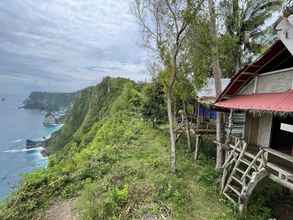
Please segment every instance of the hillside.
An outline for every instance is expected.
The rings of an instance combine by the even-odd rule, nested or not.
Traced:
[[[40,92],[32,92],[29,96],[24,102],[23,104],[23,108],[30,109],[35,109],[49,111],[57,111],[64,108],[68,107],[72,103],[74,99],[78,94],[79,93],[60,93]]]
[[[215,219],[232,220],[238,218],[217,192],[216,184],[217,174],[214,170],[209,155],[202,152],[200,160],[197,164],[193,163],[191,155],[184,142],[178,144],[178,168],[176,177],[169,173],[169,145],[167,133],[164,128],[153,128],[152,123],[147,121],[142,117],[141,108],[144,97],[141,87],[130,80],[106,78],[99,85],[83,90],[77,98],[62,130],[56,134],[49,144],[50,155],[48,168],[25,175],[21,184],[16,191],[0,207],[0,219],[9,220],[46,219],[49,213],[58,214],[58,208],[65,207],[67,211],[72,210],[80,220],[101,219],[184,219],[211,220]],[[267,219],[269,211],[263,210],[255,214],[258,206],[253,206],[249,219]],[[204,151],[211,149],[210,144],[204,143]],[[262,205],[262,201],[258,201],[258,205]],[[66,205],[55,205],[60,203]]]

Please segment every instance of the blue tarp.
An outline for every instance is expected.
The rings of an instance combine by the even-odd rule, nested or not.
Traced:
[[[200,106],[199,109],[199,115],[205,119],[216,120],[216,111],[211,110],[203,106]]]

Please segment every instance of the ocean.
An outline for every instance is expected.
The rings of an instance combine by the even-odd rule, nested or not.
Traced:
[[[50,135],[61,127],[53,127],[47,128],[43,126],[44,114],[46,113],[36,110],[17,109],[26,97],[19,95],[0,95],[0,200],[5,199],[9,193],[15,189],[19,183],[22,175],[33,170],[47,166],[47,159],[41,155],[41,149],[25,150],[25,143],[26,139],[30,139],[37,140]],[[5,97],[5,101],[1,101],[1,97]]]

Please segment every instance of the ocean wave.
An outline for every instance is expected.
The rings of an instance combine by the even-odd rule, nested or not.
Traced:
[[[17,140],[13,140],[12,143],[19,143],[23,141],[23,139],[15,139]]]
[[[3,151],[5,153],[15,153],[26,152],[30,152],[39,151],[39,152],[43,150],[45,148],[39,147],[38,148],[34,148],[28,149],[25,148],[21,149],[14,149]]]

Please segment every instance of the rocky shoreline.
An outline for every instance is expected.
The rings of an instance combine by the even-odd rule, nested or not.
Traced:
[[[48,157],[49,155],[47,147],[48,145],[48,141],[51,139],[49,138],[42,138],[44,139],[40,141],[36,141],[28,139],[27,138],[25,148],[27,149],[42,148],[41,153],[43,157]]]
[[[49,136],[45,137],[46,136],[43,137],[39,140],[26,139],[25,148],[29,150],[30,149],[38,148],[42,148],[41,153],[43,157],[49,157],[48,144],[52,136],[52,133],[57,132],[62,126],[63,124],[61,123],[65,120],[66,110],[59,110],[61,111],[51,112],[47,112],[47,114],[46,114],[43,122],[43,126],[48,128],[51,127],[56,127],[57,129],[52,132]]]
[[[25,147],[27,150],[37,148],[42,148],[41,153],[43,157],[48,157],[49,155],[48,146],[49,142],[52,137],[52,134],[56,132],[62,128],[63,124],[62,124],[55,125],[56,129],[50,134],[46,137],[43,137],[39,140],[26,139]]]

